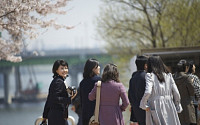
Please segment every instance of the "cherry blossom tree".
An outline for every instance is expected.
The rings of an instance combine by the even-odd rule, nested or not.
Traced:
[[[45,17],[52,14],[66,14],[66,10],[62,9],[68,4],[69,0],[1,0],[0,9],[0,32],[6,32],[7,35],[8,33],[8,37],[0,37],[0,60],[5,60],[13,62],[18,62],[22,61],[22,57],[20,56],[20,52],[23,50],[24,46],[23,39],[25,38],[29,39],[28,38],[32,39],[37,37],[39,34],[38,29],[44,28],[53,27],[56,29],[64,28],[68,29],[73,28],[68,26],[56,24],[56,19],[48,19],[48,21]]]

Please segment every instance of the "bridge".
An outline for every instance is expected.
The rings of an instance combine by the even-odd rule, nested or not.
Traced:
[[[67,61],[69,65],[69,74],[71,81],[73,81],[71,85],[78,87],[78,74],[82,74],[84,66],[85,63],[87,59],[92,58],[93,58],[97,59],[100,63],[101,69],[103,69],[103,66],[107,63],[112,62],[111,58],[106,52],[96,48],[93,49],[79,49],[53,50],[34,52],[22,52],[22,57],[23,61],[18,63],[14,63],[2,60],[0,62],[0,75],[3,77],[0,77],[0,82],[2,82],[3,83],[4,95],[3,99],[6,105],[7,104],[11,104],[13,99],[19,98],[21,97],[22,87],[22,81],[21,79],[23,78],[21,69],[23,67],[30,67],[34,66],[43,65],[41,66],[51,65],[51,69],[55,60],[59,59],[63,59]],[[10,86],[11,84],[15,84],[15,93],[13,98],[11,94],[10,96]],[[14,74],[15,79],[15,83],[11,83],[10,78],[10,74]],[[51,71],[51,70],[52,69],[48,70]]]

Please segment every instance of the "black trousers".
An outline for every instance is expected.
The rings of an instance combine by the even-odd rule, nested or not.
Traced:
[[[82,125],[88,125],[89,123],[89,119],[82,119]]]
[[[132,106],[132,109],[134,113],[135,119],[139,124],[140,125],[146,125],[146,111],[140,108],[138,107],[140,106]]]
[[[67,121],[64,119],[63,111],[51,109],[48,114],[48,125],[68,125]]]
[[[81,114],[77,115],[79,116],[77,125],[83,125],[82,122],[82,118]]]

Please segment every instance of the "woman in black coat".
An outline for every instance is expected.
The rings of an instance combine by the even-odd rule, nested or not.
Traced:
[[[90,118],[93,116],[95,107],[96,101],[90,101],[88,98],[89,93],[90,93],[94,86],[97,81],[101,79],[98,75],[100,74],[100,69],[99,62],[95,59],[88,59],[85,64],[84,69],[83,75],[83,79],[80,83],[80,98],[81,102],[82,116],[82,125],[88,125]]]
[[[63,60],[56,60],[54,64],[52,70],[53,74],[53,79],[50,85],[49,90],[48,96],[44,107],[43,116],[43,123],[47,121],[45,120],[48,119],[48,125],[66,125],[67,123],[66,121],[68,117],[68,107],[70,103],[71,105],[71,100],[74,96],[73,94],[71,95],[66,91],[66,87],[64,81],[68,74],[68,63]]]

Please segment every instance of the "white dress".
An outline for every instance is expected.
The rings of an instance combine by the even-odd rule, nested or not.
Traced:
[[[145,110],[148,106],[150,109],[150,111],[146,111],[146,125],[181,125],[179,119],[178,114],[176,113],[180,113],[182,110],[182,108],[180,102],[180,95],[178,90],[171,73],[165,74],[167,73],[163,73],[165,80],[165,82],[161,83],[159,81],[154,73],[147,73],[146,77],[146,86],[144,95],[140,103],[140,108],[141,108]]]

